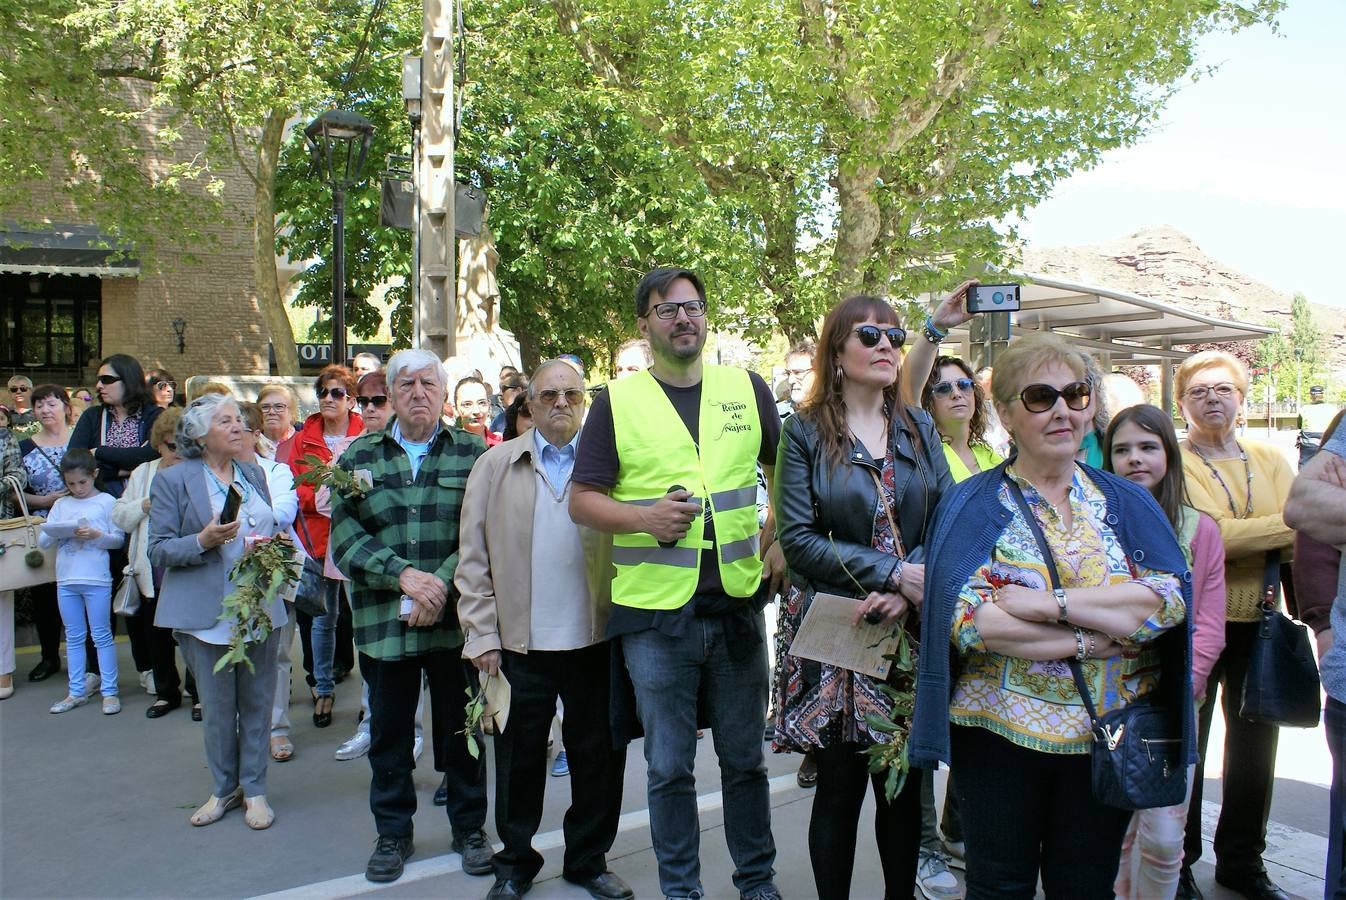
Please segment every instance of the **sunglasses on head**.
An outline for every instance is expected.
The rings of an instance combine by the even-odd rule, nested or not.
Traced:
[[[97,379],[98,384],[106,386],[118,383],[123,380],[120,376],[114,375],[98,375],[96,381]]]
[[[1067,407],[1073,410],[1080,411],[1088,408],[1091,400],[1092,388],[1088,382],[1079,381],[1068,384],[1059,390],[1051,385],[1043,384],[1030,384],[1021,391],[1019,398],[1027,411],[1035,413],[1046,412],[1054,407],[1058,398],[1064,397]]]
[[[347,392],[345,387],[335,387],[319,389],[316,393],[319,400],[325,399],[330,396],[334,399],[340,400],[347,396]]]
[[[372,396],[361,396],[357,397],[357,403],[362,407],[372,406],[376,408],[382,408],[388,403],[388,397],[385,395],[374,395]]]
[[[972,392],[974,385],[974,380],[964,377],[949,381],[939,381],[932,385],[931,389],[933,394],[941,396],[946,396],[951,395],[955,387],[961,392],[965,393]]]
[[[863,346],[867,348],[873,348],[877,346],[881,336],[887,336],[890,346],[894,349],[898,349],[904,345],[906,338],[906,332],[902,327],[892,326],[882,328],[872,325],[862,325],[853,329]]]

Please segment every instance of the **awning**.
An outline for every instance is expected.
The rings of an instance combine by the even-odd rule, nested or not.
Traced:
[[[34,226],[21,226],[13,222],[0,223],[0,274],[54,274],[119,277],[134,277],[140,274],[139,260],[128,255],[133,249],[99,230],[97,226],[59,223]]]

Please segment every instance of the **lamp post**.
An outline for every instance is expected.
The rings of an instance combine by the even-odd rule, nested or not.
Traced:
[[[369,120],[357,114],[339,110],[328,110],[317,117],[305,128],[304,132],[313,162],[332,189],[334,221],[333,226],[333,305],[331,362],[344,365],[346,358],[344,240],[345,191],[361,180],[364,165],[372,139],[374,127]]]
[[[406,111],[412,132],[412,181],[415,198],[413,217],[413,239],[410,292],[413,315],[413,347],[421,348],[420,259],[421,200],[420,177],[420,146],[422,115],[422,71],[421,56],[404,56],[402,74],[402,94]]]

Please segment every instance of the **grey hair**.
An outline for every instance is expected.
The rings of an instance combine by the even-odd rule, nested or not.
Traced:
[[[573,363],[568,360],[559,358],[554,358],[543,361],[534,369],[527,387],[527,395],[530,400],[536,399],[537,393],[537,383],[544,372],[550,368],[563,365],[580,376],[581,389],[586,389],[585,378],[578,371]]]
[[[220,409],[227,405],[241,411],[238,402],[232,395],[209,393],[196,398],[186,407],[179,420],[175,432],[178,455],[184,458],[199,458],[203,451],[203,440]]]
[[[433,352],[418,348],[397,351],[386,363],[384,371],[388,388],[393,389],[399,377],[408,372],[419,372],[428,368],[434,371],[434,376],[441,390],[447,391],[447,377],[440,359]]]

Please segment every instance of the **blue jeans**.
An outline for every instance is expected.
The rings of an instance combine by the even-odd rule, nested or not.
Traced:
[[[321,582],[327,613],[313,618],[311,638],[313,657],[313,675],[315,683],[315,692],[320,696],[330,696],[334,694],[335,685],[334,672],[334,657],[336,645],[336,629],[342,601],[344,584],[341,580],[323,577]]]
[[[101,677],[101,695],[105,696],[118,696],[118,675],[116,650],[111,628],[111,584],[57,583],[57,600],[66,633],[69,685],[69,695],[77,697],[85,696],[85,673],[87,664],[85,642],[90,630],[95,644]]]
[[[685,897],[700,890],[699,824],[694,773],[698,698],[703,702],[721,772],[726,843],[736,868],[732,880],[742,895],[749,896],[773,884],[775,849],[770,823],[769,784],[763,754],[768,679],[765,642],[749,648],[730,646],[726,615],[691,618],[684,635],[674,638],[653,629],[622,635],[622,648],[635,693],[638,714],[645,734],[650,820],[662,891],[667,896]],[[757,632],[763,633],[759,611]]]

